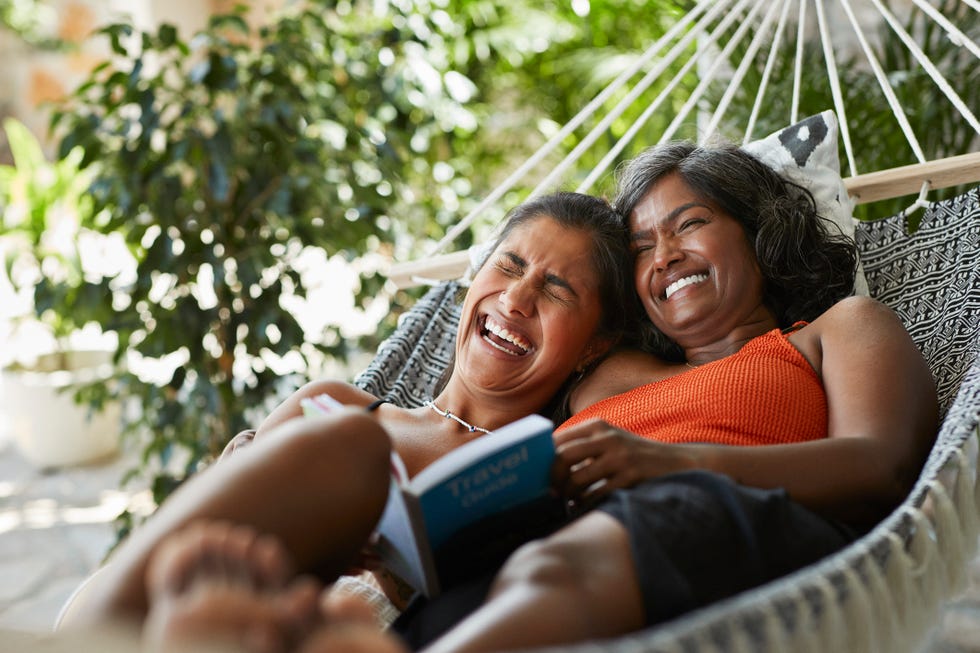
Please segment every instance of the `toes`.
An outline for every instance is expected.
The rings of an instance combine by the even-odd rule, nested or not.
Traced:
[[[284,586],[295,574],[295,568],[292,562],[291,557],[278,539],[267,535],[260,535],[251,542],[250,558],[253,562],[260,583],[265,587],[279,588]]]
[[[318,627],[322,625],[322,617],[319,607],[320,595],[322,591],[322,585],[313,578],[305,577],[296,580],[278,594],[275,598],[277,619],[290,635],[290,639],[295,642],[302,641]]]
[[[218,522],[192,524],[166,538],[157,548],[148,566],[146,584],[151,596],[178,595],[198,582],[217,583],[258,590],[277,590],[285,586],[293,574],[293,567],[289,555],[276,538],[258,534],[250,527]]]
[[[201,651],[215,649],[222,651],[248,651],[252,653],[271,653],[287,650],[292,641],[290,631],[277,619],[276,608],[271,599],[262,598],[235,588],[199,585],[176,599],[153,606],[144,625],[143,638],[145,648],[151,651],[175,652],[188,650]]]

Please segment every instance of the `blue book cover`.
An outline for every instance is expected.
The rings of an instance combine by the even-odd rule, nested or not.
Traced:
[[[388,505],[378,527],[378,552],[394,572],[430,598],[440,592],[438,553],[456,535],[490,517],[550,496],[550,474],[554,458],[553,423],[544,417],[532,415],[471,441],[440,458],[407,482],[393,482]],[[485,537],[492,538],[495,533],[486,533]]]
[[[436,461],[413,478],[406,489],[418,499],[431,548],[438,549],[454,533],[467,524],[548,493],[550,485],[550,472],[554,457],[551,421],[537,415],[532,415],[468,443]]]

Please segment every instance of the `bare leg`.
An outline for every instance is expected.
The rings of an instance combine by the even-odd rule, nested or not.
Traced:
[[[358,552],[379,518],[386,499],[389,480],[390,441],[382,428],[367,414],[353,411],[327,417],[297,419],[285,424],[225,462],[199,473],[173,494],[158,512],[121,545],[106,568],[79,594],[64,621],[66,626],[93,625],[117,620],[142,622],[148,607],[145,580],[148,561],[161,541],[196,521],[222,521],[248,526],[258,532],[275,534],[300,572],[316,571],[324,578],[334,577],[347,569],[357,558]]]
[[[247,527],[201,522],[188,527],[164,540],[157,548],[148,565],[146,583],[151,607],[143,629],[143,640],[149,651],[184,651],[191,649],[214,651],[286,651],[304,640],[319,623],[319,584],[311,578],[293,579],[292,566],[285,551],[274,538],[259,535]]]
[[[498,576],[487,600],[483,606],[426,649],[426,653],[502,651],[612,637],[639,629],[644,625],[643,605],[626,531],[615,519],[601,512],[592,512],[546,539],[524,546],[510,558]]]

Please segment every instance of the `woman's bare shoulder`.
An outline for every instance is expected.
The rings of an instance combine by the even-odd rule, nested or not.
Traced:
[[[573,414],[599,401],[661,379],[669,375],[672,365],[651,354],[634,349],[622,349],[610,353],[583,379],[572,394],[570,402],[570,407]]]
[[[805,338],[818,339],[821,347],[839,345],[851,347],[873,345],[882,338],[906,338],[907,334],[904,326],[898,316],[891,308],[879,301],[866,296],[852,296],[841,300],[832,306],[799,333]]]
[[[845,375],[851,379],[861,379],[866,383],[884,383],[889,376],[920,380],[923,387],[931,382],[931,375],[923,357],[897,314],[888,306],[869,297],[857,296],[846,298],[835,304],[806,327],[790,335],[789,339],[812,364],[826,385],[832,374]]]
[[[897,316],[892,309],[882,302],[867,296],[851,296],[838,301],[813,322],[831,322],[837,324],[847,325],[853,323],[863,323],[870,320],[876,323],[881,322],[886,322],[890,324],[900,324]]]

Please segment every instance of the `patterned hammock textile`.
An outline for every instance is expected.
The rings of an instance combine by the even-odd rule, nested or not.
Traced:
[[[931,204],[915,234],[907,235],[904,215],[858,225],[856,237],[872,296],[895,309],[933,371],[944,417],[937,440],[915,486],[905,502],[871,532],[837,554],[786,577],[651,629],[612,640],[560,649],[580,653],[622,653],[692,651],[917,651],[937,619],[942,601],[958,592],[965,579],[965,567],[977,546],[980,484],[977,474],[977,447],[980,431],[980,187],[959,197]],[[410,312],[357,382],[371,392],[405,406],[415,406],[431,396],[432,389],[450,359],[459,309],[456,282],[434,287]]]

